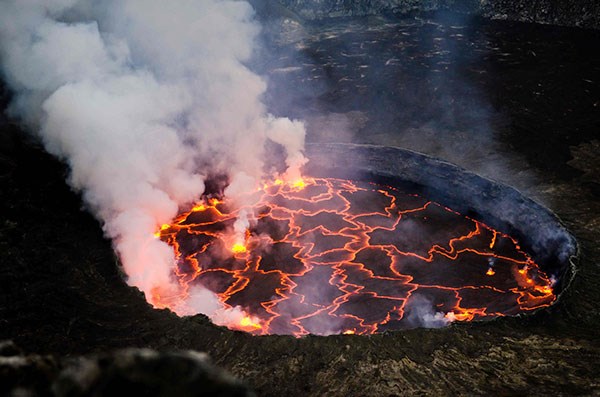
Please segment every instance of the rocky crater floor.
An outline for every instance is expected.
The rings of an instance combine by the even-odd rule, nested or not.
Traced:
[[[476,173],[510,185],[554,211],[578,241],[580,254],[572,281],[553,306],[532,315],[498,319],[487,322],[456,323],[441,329],[415,329],[369,336],[343,335],[325,337],[255,336],[216,327],[203,315],[181,318],[166,310],[152,310],[139,290],[126,286],[110,242],[103,238],[100,224],[82,208],[81,198],[66,186],[67,167],[47,154],[10,119],[2,117],[0,129],[0,340],[11,340],[20,347],[3,348],[0,360],[0,383],[45,393],[64,391],[61,380],[73,365],[104,365],[122,372],[124,356],[157,357],[145,350],[114,350],[126,348],[146,348],[166,352],[190,349],[207,353],[212,362],[240,379],[260,396],[332,395],[355,396],[498,394],[594,395],[600,393],[600,293],[597,285],[600,278],[600,153],[600,55],[596,49],[600,32],[532,25],[442,14],[421,18],[399,19],[365,18],[303,24],[292,19],[273,20],[264,38],[272,50],[258,56],[252,67],[266,75],[271,85],[266,98],[272,111],[308,120],[308,142],[352,142],[404,147],[447,160]],[[203,367],[206,357],[190,353],[164,353],[161,360],[175,360],[179,369],[185,359]],[[199,392],[210,389],[211,379],[179,378],[183,388],[192,386]],[[170,364],[150,368],[179,382]],[[26,363],[35,375],[31,377],[14,362]],[[242,384],[231,381],[240,396],[248,392]],[[217,380],[229,377],[207,367]],[[33,354],[43,364],[31,364]],[[10,95],[3,94],[3,108]]]

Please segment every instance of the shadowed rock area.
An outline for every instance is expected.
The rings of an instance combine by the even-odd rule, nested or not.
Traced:
[[[26,395],[87,396],[109,396],[129,394],[133,395],[178,396],[227,396],[248,397],[255,396],[243,384],[225,372],[213,366],[206,354],[191,351],[160,353],[150,349],[124,349],[113,352],[81,357],[59,358],[48,355],[25,355],[12,341],[2,341],[0,345],[0,377],[3,381],[0,390],[1,395],[21,396]]]
[[[278,2],[302,17],[311,20],[344,17],[352,17],[374,15],[393,15],[398,16],[410,14],[444,10],[476,15],[480,15],[487,18],[568,26],[575,26],[595,29],[600,28],[600,4],[594,0],[543,0],[539,1],[525,0],[466,0],[462,1],[450,0],[363,0],[355,1],[333,0],[275,0],[267,1],[253,0],[257,3],[269,3]]]

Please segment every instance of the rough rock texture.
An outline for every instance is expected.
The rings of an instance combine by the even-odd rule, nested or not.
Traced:
[[[273,111],[310,119],[308,138],[311,142],[347,141],[408,147],[444,159],[517,188],[553,209],[580,244],[581,256],[574,279],[553,308],[527,316],[499,319],[485,323],[461,323],[437,330],[418,329],[366,337],[346,335],[326,337],[254,337],[214,326],[202,315],[182,319],[165,310],[152,310],[140,292],[125,285],[109,241],[103,238],[100,226],[81,206],[81,198],[65,185],[66,167],[28,140],[15,124],[0,118],[0,339],[12,339],[29,354],[91,354],[126,347],[146,347],[159,350],[190,349],[207,352],[216,363],[247,382],[261,396],[526,395],[597,395],[600,391],[600,288],[600,193],[588,182],[598,168],[598,157],[593,153],[600,124],[600,55],[597,50],[598,32],[498,21],[479,21],[473,25],[421,20],[393,21],[360,19],[303,28],[304,34],[285,44],[280,57],[264,57],[264,73],[270,77],[269,104]],[[31,370],[53,379],[58,364],[52,362]]]
[[[10,341],[2,341],[0,345],[0,394],[16,396],[50,395],[61,396],[105,396],[128,395],[176,396],[246,396],[250,397],[254,395],[246,386],[225,372],[212,365],[206,354],[190,351],[160,353],[150,349],[125,349],[96,355],[66,358],[58,358],[48,355],[25,355]]]
[[[600,140],[591,140],[593,141],[583,143],[579,145],[571,147],[571,151],[573,159],[569,161],[569,165],[583,172],[580,181],[597,194],[600,194]]]
[[[600,28],[600,3],[595,0],[469,0],[462,1],[454,0],[360,0],[356,1],[338,0],[276,0],[304,18],[311,20],[329,18],[374,15],[403,15],[415,12],[426,12],[442,10],[481,15],[489,18],[569,26],[576,26],[590,28]]]
[[[412,12],[422,12],[435,11],[441,9],[450,9],[454,7],[456,2],[453,0],[361,0],[357,1],[337,0],[277,0],[285,6],[307,19],[318,19],[386,14],[406,14]],[[468,0],[464,6],[466,10],[471,10],[475,8],[476,1]],[[461,7],[462,2],[458,2],[457,7]]]
[[[573,26],[596,29],[600,29],[600,2],[592,0],[481,0],[480,7],[476,12],[493,19],[503,19],[519,21],[568,26]]]

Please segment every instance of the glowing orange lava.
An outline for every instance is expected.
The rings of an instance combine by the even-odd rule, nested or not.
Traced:
[[[260,329],[261,327],[262,326],[258,323],[253,321],[250,317],[246,316],[240,320],[240,321],[239,325],[243,328],[247,328],[249,327],[255,329]]]
[[[288,183],[278,180],[248,194],[243,201],[255,204],[231,210],[227,201],[205,200],[177,218],[170,226],[162,227],[157,235],[175,249],[177,262],[174,272],[182,287],[182,300],[191,285],[200,285],[214,292],[225,307],[240,307],[247,316],[229,327],[257,334],[370,334],[387,330],[423,326],[440,326],[452,321],[464,321],[516,314],[550,305],[556,298],[549,279],[511,237],[439,204],[394,188],[370,183],[336,179],[309,179]],[[245,242],[232,245],[233,225],[240,213],[251,214]],[[169,300],[160,303],[169,308]]]
[[[233,245],[232,249],[231,249],[234,254],[244,253],[247,252],[247,248],[242,244],[241,243],[237,243]]]

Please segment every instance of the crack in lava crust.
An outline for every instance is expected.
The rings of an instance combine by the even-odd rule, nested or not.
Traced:
[[[441,205],[395,188],[370,183],[336,179],[308,179],[303,183],[294,185],[277,182],[245,196],[243,201],[255,203],[234,209],[227,201],[207,200],[180,216],[170,225],[164,225],[156,235],[174,248],[177,260],[174,272],[183,288],[183,297],[154,297],[154,306],[173,307],[176,299],[183,299],[191,286],[198,284],[214,292],[226,308],[240,306],[247,316],[228,327],[258,334],[291,334],[295,335],[345,333],[365,334],[419,326],[440,326],[452,321],[465,321],[511,315],[550,305],[556,298],[549,279],[511,237]],[[232,240],[234,223],[240,214],[250,214],[250,225],[242,242]]]

